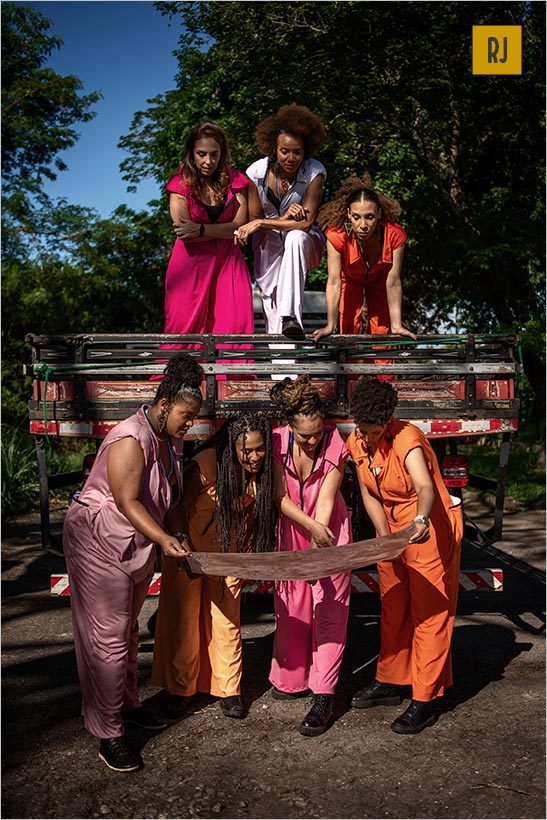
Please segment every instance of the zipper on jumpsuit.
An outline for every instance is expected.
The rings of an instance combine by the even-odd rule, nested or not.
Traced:
[[[324,444],[326,452],[327,441],[326,443],[327,434],[325,433],[318,444],[314,453],[314,457],[311,470],[309,474],[304,481],[301,481],[295,469],[290,471],[296,477],[299,482],[300,492],[300,507],[303,512],[304,510],[304,485],[313,476],[319,456]],[[292,431],[289,436],[289,444],[285,460],[285,468],[290,469],[288,464],[289,454],[291,457],[292,463],[294,466],[293,447],[294,439]]]

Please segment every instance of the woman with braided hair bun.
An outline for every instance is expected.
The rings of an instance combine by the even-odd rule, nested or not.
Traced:
[[[401,210],[398,203],[375,191],[369,174],[365,173],[362,178],[350,177],[327,204],[320,209],[318,223],[325,232],[327,240],[327,256],[328,278],[326,289],[327,324],[312,333],[316,341],[335,332],[337,324],[341,334],[385,334],[390,333],[402,335],[415,339],[415,335],[402,324],[402,292],[401,277],[404,249],[407,238],[406,230],[396,221]],[[367,310],[366,328],[362,327],[364,302]]]
[[[196,691],[217,696],[224,716],[243,719],[245,711],[240,695],[242,668],[242,645],[240,625],[240,595],[243,581],[232,577],[204,576],[190,577],[177,557],[162,556],[162,581],[152,671],[152,683],[165,689],[165,715],[175,719],[183,715]],[[242,412],[227,421],[214,437],[205,442],[195,453],[184,469],[184,494],[180,523],[187,536],[191,549],[200,552],[221,552],[271,551],[274,544],[274,509],[272,503],[271,423],[263,414]]]
[[[276,551],[293,551],[347,544],[351,541],[351,518],[340,490],[348,451],[337,429],[324,425],[321,397],[306,374],[293,381],[288,378],[274,385],[270,392],[271,398],[287,419],[288,425],[273,430],[274,495],[280,514],[277,527]],[[289,699],[306,695],[310,688],[313,694],[312,706],[298,730],[305,736],[319,735],[327,730],[332,721],[334,695],[345,646],[350,593],[350,573],[346,572],[314,581],[279,581],[274,586],[276,629],[270,679],[275,699]]]
[[[70,506],[65,520],[63,542],[71,589],[71,605],[76,656],[83,703],[82,710],[86,729],[100,740],[99,757],[112,769],[123,772],[137,770],[143,764],[124,739],[124,723],[132,723],[148,729],[160,729],[166,727],[140,703],[137,690],[138,617],[152,578],[156,555],[155,545],[159,544],[163,554],[175,560],[188,554],[189,546],[184,536],[171,525],[182,500],[182,487],[179,463],[182,453],[182,440],[201,408],[203,369],[189,354],[180,352],[169,361],[151,407],[143,406],[134,415],[119,423],[104,439],[83,489]]]

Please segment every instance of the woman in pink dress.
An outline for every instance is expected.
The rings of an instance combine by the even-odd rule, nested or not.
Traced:
[[[337,429],[323,424],[321,397],[306,374],[293,381],[288,378],[276,384],[270,391],[271,398],[287,418],[288,424],[273,431],[274,493],[280,512],[277,531],[276,550],[292,551],[346,544],[351,540],[351,517],[340,491],[348,451]],[[347,572],[316,580],[276,582],[274,588],[276,627],[270,681],[274,687],[272,694],[275,699],[289,699],[313,693],[312,705],[299,728],[300,733],[307,736],[319,735],[328,729],[332,721],[334,696],[345,646],[349,607],[351,574]]]
[[[255,329],[250,275],[241,250],[235,240],[234,231],[247,221],[247,177],[229,165],[229,151],[225,132],[216,124],[205,122],[193,127],[186,140],[183,163],[178,172],[167,183],[166,188],[176,239],[166,273],[165,294],[165,334],[250,334]],[[162,347],[179,347],[174,344]]]
[[[143,407],[113,428],[103,441],[83,490],[70,506],[65,520],[63,542],[71,588],[71,605],[76,656],[83,703],[82,710],[86,729],[100,740],[99,755],[109,768],[122,772],[133,771],[141,767],[142,761],[124,740],[124,724],[131,723],[152,730],[166,727],[140,703],[137,690],[138,617],[153,575],[157,543],[166,557],[183,558],[190,552],[183,532],[173,532],[176,513],[182,502],[180,463],[182,440],[201,408],[203,368],[186,353],[177,353],[168,364],[152,405]]]

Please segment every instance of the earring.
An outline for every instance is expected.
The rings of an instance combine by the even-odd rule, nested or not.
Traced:
[[[344,223],[344,228],[346,232],[347,235],[349,236],[352,231],[352,227],[350,222],[346,221]]]

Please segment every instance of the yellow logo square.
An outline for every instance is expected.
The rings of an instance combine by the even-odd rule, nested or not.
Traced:
[[[477,75],[522,75],[522,26],[494,26],[473,26],[472,37],[472,74]]]

